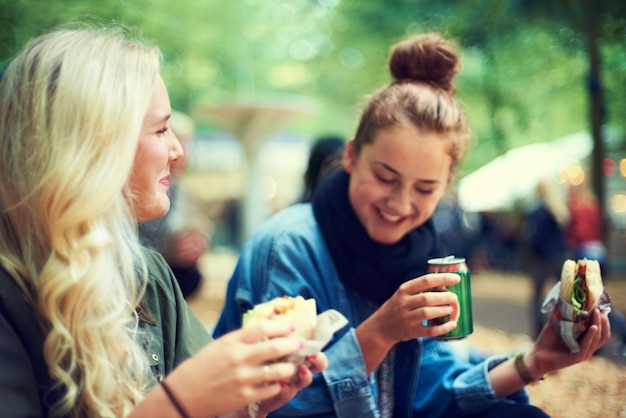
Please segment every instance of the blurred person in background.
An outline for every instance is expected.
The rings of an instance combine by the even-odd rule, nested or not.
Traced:
[[[181,184],[181,178],[185,171],[192,138],[195,133],[195,124],[191,117],[181,112],[173,111],[169,123],[172,130],[179,140],[185,152],[185,156],[179,159],[170,166],[170,187],[168,192],[171,204],[168,213],[164,216],[138,225],[139,237],[142,244],[161,253],[171,268],[179,284],[184,297],[188,298],[198,290],[203,282],[203,273],[200,267],[200,257],[209,250],[211,240],[210,235],[211,226],[206,215],[204,215],[198,206],[187,194]]]
[[[340,161],[342,151],[345,145],[345,140],[342,136],[336,135],[323,135],[314,140],[313,146],[311,148],[306,169],[304,176],[304,190],[300,202],[310,202],[320,180],[332,166]]]
[[[578,259],[586,258],[596,260],[600,263],[603,278],[606,282],[610,275],[610,271],[608,267],[608,251],[603,241],[602,220],[603,216],[599,203],[595,194],[588,183],[577,186],[570,186],[568,193],[568,205],[571,215],[571,220],[567,233],[567,242],[569,246],[571,257]],[[612,327],[621,344],[620,350],[622,355],[626,355],[626,316],[614,306],[609,314]]]
[[[530,308],[532,335],[536,338],[547,321],[549,316],[541,313],[541,307],[546,294],[545,287],[548,283],[555,283],[560,280],[560,274],[563,263],[567,256],[567,247],[565,239],[565,233],[570,222],[570,216],[566,201],[565,195],[560,193],[556,184],[551,179],[545,178],[539,181],[536,187],[536,200],[524,214],[523,229],[522,237],[526,247],[533,287]]]
[[[469,229],[465,224],[465,213],[459,204],[457,191],[451,187],[443,198],[439,203],[433,215],[433,220],[437,234],[443,249],[446,254],[466,259],[466,263],[470,264],[469,255]]]
[[[454,345],[434,337],[444,335],[458,326],[454,319],[430,327],[425,321],[450,315],[458,299],[451,291],[430,291],[459,283],[459,275],[450,273],[426,274],[428,259],[445,256],[439,244],[432,215],[453,180],[470,135],[463,105],[456,99],[453,80],[461,65],[455,45],[438,34],[425,34],[409,38],[395,45],[388,64],[393,80],[371,96],[362,113],[354,139],[347,142],[342,157],[342,166],[325,177],[310,202],[289,206],[265,221],[244,245],[228,286],[225,304],[213,335],[219,336],[241,326],[243,313],[255,305],[286,294],[314,298],[319,312],[335,308],[349,320],[349,325],[336,333],[325,351],[330,366],[285,406],[271,414],[275,417],[355,418],[426,417],[546,417],[545,413],[531,404],[524,387],[546,374],[586,360],[611,337],[607,318],[595,311],[580,352],[572,355],[553,327],[547,325],[529,350],[516,356],[494,355],[476,364],[467,360]]]
[[[0,204],[0,417],[188,417],[247,416],[250,404],[258,406],[257,417],[262,418],[312,381],[312,374],[327,366],[323,352],[309,358],[311,369],[280,360],[300,350],[302,343],[289,325],[268,322],[243,328],[214,341],[184,300],[175,278],[160,253],[139,245],[137,223],[165,215],[170,205],[168,189],[171,165],[183,156],[183,149],[168,125],[171,111],[167,90],[160,74],[160,50],[124,36],[120,31],[100,29],[61,29],[41,35],[27,44],[8,66],[0,83]],[[294,377],[294,384],[280,383]]]
[[[591,188],[587,183],[577,186],[569,186],[567,202],[571,219],[567,232],[567,240],[572,256],[578,259],[587,258],[596,260],[600,263],[603,274],[608,277],[607,258],[607,250],[603,241],[602,220],[603,216],[597,199]]]

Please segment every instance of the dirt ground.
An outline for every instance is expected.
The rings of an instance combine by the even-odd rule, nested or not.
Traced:
[[[549,375],[544,383],[528,387],[532,402],[554,417],[614,418],[626,418],[626,367],[603,356],[595,356],[588,361]],[[519,315],[530,296],[530,279],[520,274],[503,273],[486,271],[472,274],[472,293],[475,303],[487,303],[495,301],[512,308],[509,313],[502,311],[502,317],[507,321],[525,321]],[[189,300],[189,304],[199,317],[209,328],[213,326],[222,306],[226,283],[232,273],[236,259],[236,254],[225,252],[207,254],[203,261],[203,270],[207,277],[201,289]],[[472,345],[489,353],[513,353],[525,348],[532,343],[530,337],[523,332],[511,333],[498,328],[488,327],[475,320],[475,332],[463,343]],[[626,313],[626,277],[614,277],[605,286],[612,300],[612,306]],[[517,329],[509,326],[505,329]]]

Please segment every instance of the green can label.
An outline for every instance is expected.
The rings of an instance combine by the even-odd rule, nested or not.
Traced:
[[[437,318],[429,321],[429,325],[439,325],[452,320],[457,321],[457,327],[449,333],[436,337],[443,340],[455,340],[462,339],[473,333],[473,321],[471,291],[470,272],[464,258],[460,258],[452,256],[441,258],[437,258],[428,260],[427,272],[434,273],[452,272],[461,276],[461,281],[457,284],[446,288],[457,295],[458,299],[458,306],[453,306],[453,314],[442,318]]]

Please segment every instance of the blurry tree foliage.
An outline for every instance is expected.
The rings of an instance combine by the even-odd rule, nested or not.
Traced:
[[[317,114],[296,124],[292,129],[310,137],[329,131],[352,135],[367,94],[389,82],[387,62],[390,45],[410,34],[436,29],[456,39],[463,50],[463,71],[457,79],[458,95],[467,107],[475,138],[460,175],[471,171],[510,148],[533,142],[541,142],[591,127],[589,105],[589,41],[584,19],[593,16],[596,22],[603,90],[604,122],[626,129],[626,53],[626,2],[617,0],[477,0],[469,2],[458,0],[377,0],[30,0],[0,0],[0,64],[5,65],[18,48],[30,38],[53,27],[79,21],[98,25],[123,24],[158,45],[164,52],[163,74],[169,89],[173,107],[191,112],[197,104],[249,98],[305,96],[319,102]]]

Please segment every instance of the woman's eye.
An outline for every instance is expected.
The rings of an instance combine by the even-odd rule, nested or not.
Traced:
[[[158,136],[159,135],[163,135],[164,134],[168,131],[168,127],[165,127],[157,131]]]
[[[378,180],[384,183],[388,184],[393,182],[393,179],[387,178],[377,174],[375,175]]]
[[[421,194],[425,194],[426,195],[431,194],[435,191],[431,189],[426,189],[416,188],[415,191]]]

